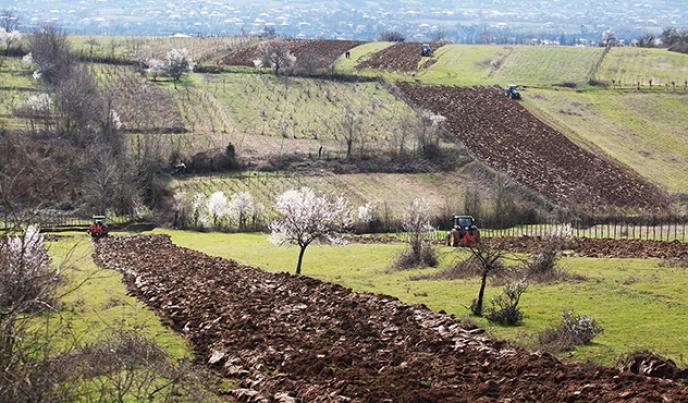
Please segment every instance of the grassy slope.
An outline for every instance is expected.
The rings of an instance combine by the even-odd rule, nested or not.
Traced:
[[[607,82],[611,83],[612,79],[624,86],[634,86],[639,82],[644,86],[648,85],[651,78],[654,85],[662,85],[669,84],[673,81],[679,86],[683,87],[688,79],[688,55],[675,52],[670,52],[665,49],[614,48],[612,48],[602,64],[598,73],[598,78]]]
[[[513,47],[470,45],[446,45],[436,50],[434,57],[439,60],[428,69],[420,72],[417,76],[423,83],[443,84],[482,85],[496,82],[491,76],[494,68],[513,51]]]
[[[584,145],[593,145],[593,149],[601,150],[635,170],[648,179],[663,186],[670,192],[685,192],[688,187],[688,143],[685,139],[685,135],[688,131],[688,121],[684,118],[688,113],[688,105],[685,93],[642,93],[608,90],[587,91],[580,93],[565,90],[553,91],[528,89],[525,102],[528,107],[570,135],[574,140]]]
[[[397,134],[401,132],[408,119],[415,116],[413,110],[401,100],[396,98],[378,83],[345,83],[290,77],[276,77],[271,74],[238,74],[204,75],[196,74],[189,78],[184,86],[175,91],[170,84],[165,84],[173,94],[184,119],[186,128],[191,132],[233,143],[244,156],[274,154],[291,151],[311,152],[316,153],[321,145],[329,151],[343,150],[342,123],[346,113],[354,113],[356,117],[355,129],[359,134],[353,148],[368,147],[394,147]]]
[[[567,82],[580,83],[587,82],[596,65],[602,56],[603,49],[597,48],[552,47],[519,46],[515,48],[513,52],[503,61],[499,69],[493,74],[493,78],[504,83],[508,82],[523,85],[547,85]]]
[[[491,326],[486,320],[478,319],[479,325],[488,329],[495,337],[512,339],[522,343],[531,342],[530,335],[555,324],[565,309],[574,309],[576,313],[589,315],[596,319],[605,330],[592,345],[579,348],[564,357],[576,360],[592,359],[603,364],[614,364],[620,355],[637,350],[646,349],[663,354],[681,362],[688,340],[688,300],[682,286],[687,281],[685,269],[661,267],[659,260],[564,258],[561,263],[572,273],[584,275],[589,281],[567,281],[549,285],[532,285],[522,299],[521,307],[528,316],[523,326],[515,327]],[[434,272],[440,269],[425,269],[400,272],[389,270],[390,264],[404,245],[368,245],[352,244],[345,247],[323,247],[315,245],[307,249],[304,260],[303,274],[323,280],[339,283],[356,291],[365,291],[392,295],[409,304],[422,303],[434,310],[443,310],[461,317],[468,313],[467,307],[476,296],[479,285],[478,279],[447,281],[409,281],[410,276]],[[298,251],[295,247],[277,247],[267,242],[267,234],[201,234],[189,232],[167,232],[178,245],[200,250],[208,254],[232,258],[243,264],[260,267],[272,272],[293,272]],[[455,259],[468,257],[466,250],[441,247],[443,268]],[[501,287],[488,286],[486,293],[487,300],[501,291]]]

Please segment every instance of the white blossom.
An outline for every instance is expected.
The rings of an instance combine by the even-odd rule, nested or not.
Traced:
[[[370,223],[374,217],[373,213],[376,206],[371,202],[369,202],[364,205],[358,207],[358,221],[362,223]]]
[[[434,227],[431,224],[429,219],[430,215],[430,206],[426,200],[421,198],[416,198],[409,204],[405,206],[403,213],[403,220],[402,225],[405,231],[411,233],[421,233],[434,231]]]
[[[33,95],[28,98],[25,103],[25,108],[29,111],[35,114],[44,113],[51,110],[51,101],[50,97],[47,93],[43,93],[38,95]]]
[[[429,126],[437,127],[442,125],[446,120],[444,116],[436,114],[429,110],[423,109],[420,113],[420,120],[425,124]]]
[[[35,62],[33,58],[33,56],[31,52],[27,53],[22,59],[22,62],[26,64],[27,66],[31,66],[36,63]]]
[[[305,187],[300,190],[289,190],[278,196],[274,206],[281,217],[270,224],[271,234],[269,238],[274,244],[281,245],[286,243],[297,245],[301,248],[296,273],[300,273],[303,254],[307,246],[314,242],[322,244],[342,245],[346,242],[338,235],[353,224],[350,208],[347,200],[342,196],[317,195],[309,188]]]
[[[226,197],[222,191],[217,191],[219,192],[215,192],[209,196],[206,202],[206,206],[209,213],[212,219],[214,224],[216,225],[218,220],[227,215],[227,211],[228,201]]]
[[[240,228],[244,227],[248,218],[253,217],[255,212],[255,203],[251,194],[247,192],[243,192],[232,195],[228,205],[228,213],[231,218],[238,221]]]
[[[174,194],[173,199],[174,197],[174,202],[173,209],[177,211],[187,211],[193,208],[193,204],[189,197],[187,193],[183,191],[184,192],[179,192]]]
[[[120,116],[114,109],[110,109],[109,116],[110,120],[115,128],[119,130],[122,126]]]

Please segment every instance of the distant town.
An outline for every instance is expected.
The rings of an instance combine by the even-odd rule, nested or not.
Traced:
[[[670,27],[682,28],[688,25],[688,10],[682,0],[665,1],[659,0],[616,1],[598,0],[569,1],[559,0],[467,0],[459,2],[446,0],[423,3],[409,0],[368,2],[360,0],[344,1],[297,1],[291,2],[266,0],[225,2],[216,0],[195,0],[180,2],[130,0],[56,1],[22,0],[0,1],[0,10],[8,10],[21,20],[21,30],[29,31],[47,23],[57,25],[71,34],[92,35],[139,35],[162,36],[179,35],[202,36],[225,36],[260,33],[267,31],[286,37],[314,39],[378,40],[381,31],[397,31],[408,41],[427,41],[443,37],[457,43],[597,45],[604,32],[613,31],[619,45],[629,44],[646,33],[661,33],[662,29]]]

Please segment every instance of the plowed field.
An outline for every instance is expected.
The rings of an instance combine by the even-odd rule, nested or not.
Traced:
[[[392,72],[407,73],[412,73],[418,71],[420,62],[422,58],[421,53],[421,43],[399,43],[373,54],[369,59],[357,65],[356,69],[360,70],[369,69],[384,70]],[[428,67],[433,64],[436,60],[432,58],[426,58],[427,60],[420,68],[421,69]],[[432,49],[437,50],[438,45],[434,45]]]
[[[583,149],[572,142],[564,135],[535,117],[517,101],[506,98],[499,87],[483,87],[427,86],[400,83],[396,84],[414,105],[445,117],[448,130],[470,149],[472,153],[496,170],[503,172],[537,193],[562,206],[594,207],[650,207],[664,205],[667,199],[663,191],[626,167],[611,162]]]
[[[688,387],[672,380],[652,378],[613,368],[565,364],[548,354],[532,354],[519,347],[481,337],[478,333],[464,330],[453,316],[432,312],[422,305],[405,305],[393,297],[352,292],[340,286],[286,274],[274,274],[172,245],[168,236],[112,237],[98,242],[96,258],[101,266],[123,271],[130,291],[156,310],[169,325],[186,336],[195,344],[199,359],[227,377],[242,379],[240,388],[229,392],[234,399],[247,402],[628,402],[688,402]],[[642,360],[634,368],[638,371],[649,366]]]
[[[317,40],[287,40],[290,53],[296,57],[296,68],[305,68],[307,62],[313,70],[323,69],[328,67],[340,56],[349,50],[364,43],[360,41]],[[254,60],[258,59],[257,44],[231,53],[219,61],[217,64],[255,67]]]
[[[688,243],[651,241],[647,240],[621,240],[605,239],[573,238],[566,247],[573,256],[600,258],[653,258],[682,260],[688,260]],[[532,253],[541,250],[546,241],[540,237],[509,237],[505,238],[488,238],[484,241],[494,247],[499,247],[513,252]]]

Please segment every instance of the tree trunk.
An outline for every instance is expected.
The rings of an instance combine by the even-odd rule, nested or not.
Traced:
[[[296,274],[299,275],[301,274],[301,268],[302,264],[303,256],[308,245],[300,245],[300,250],[298,258],[297,266],[296,270]]]
[[[488,271],[487,270],[483,270],[481,282],[481,286],[479,292],[478,299],[476,303],[475,307],[473,311],[474,315],[478,316],[482,316],[483,301],[484,297],[484,292],[486,285],[486,281],[488,273]]]

